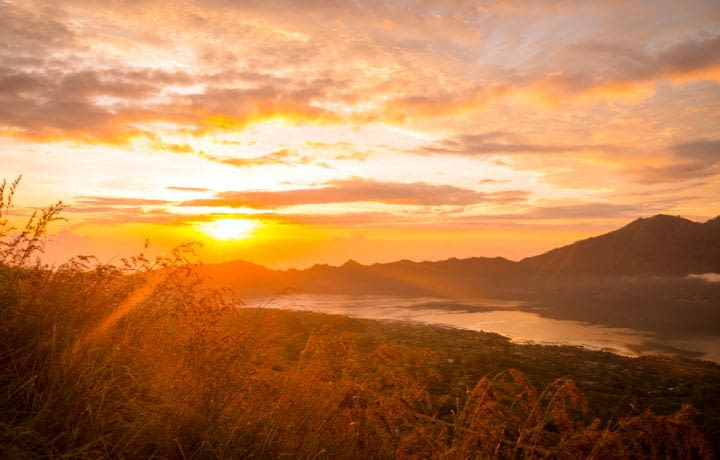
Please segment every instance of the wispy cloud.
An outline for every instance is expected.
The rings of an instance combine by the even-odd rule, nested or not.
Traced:
[[[670,154],[664,165],[650,165],[641,167],[631,168],[630,172],[636,180],[647,183],[660,182],[675,182],[706,178],[712,176],[720,175],[720,141],[714,140],[696,140],[670,145],[667,150]]]
[[[198,1],[0,0],[0,163],[8,175],[30,173],[39,181],[29,197],[52,196],[72,204],[67,213],[74,220],[100,223],[143,222],[150,224],[193,225],[189,219],[214,219],[226,212],[293,224],[360,228],[364,225],[428,225],[479,229],[488,223],[508,228],[530,222],[548,225],[618,222],[657,211],[707,216],[718,214],[714,197],[720,193],[720,90],[720,3],[712,0],[608,2],[425,1],[301,2],[288,0]]]
[[[356,202],[374,202],[387,204],[425,206],[439,206],[443,205],[460,206],[483,203],[507,203],[524,201],[530,196],[528,191],[507,191],[487,193],[445,185],[434,185],[420,182],[412,183],[388,183],[359,179],[329,181],[323,187],[278,191],[268,191],[220,192],[214,198],[184,201],[183,206],[210,206],[241,207],[261,209],[269,209],[311,204],[347,203]]]
[[[410,152],[419,154],[442,155],[448,154],[453,155],[476,156],[499,154],[507,154],[511,155],[522,154],[551,154],[596,151],[618,150],[613,146],[605,145],[551,144],[540,144],[522,141],[517,135],[501,132],[490,132],[477,134],[463,134],[433,142]]]
[[[475,8],[453,1],[435,10],[418,5],[387,5],[380,3],[363,9],[352,3],[304,5],[302,9],[291,3],[273,7],[245,2],[238,4],[219,2],[191,6],[183,13],[166,18],[161,28],[176,35],[177,43],[168,42],[161,32],[139,22],[142,18],[116,6],[95,4],[96,17],[116,26],[102,33],[71,19],[87,6],[82,2],[61,2],[52,8],[33,2],[23,5],[7,2],[0,13],[3,64],[0,73],[0,120],[5,134],[47,139],[124,142],[137,135],[151,135],[140,125],[155,122],[185,123],[198,132],[240,129],[256,121],[275,118],[312,123],[368,122],[409,123],[424,119],[465,116],[518,94],[556,102],[581,96],[611,98],[663,80],[720,79],[720,35],[708,33],[666,40],[651,47],[619,42],[616,37],[589,37],[568,44],[548,42],[544,51],[525,59],[525,67],[507,66],[491,45],[473,58],[484,63],[477,78],[462,78],[473,70],[464,60],[475,53],[474,40],[484,36],[482,24],[507,35],[510,26],[489,21],[510,15],[520,22],[533,22],[520,12],[497,5]],[[196,48],[186,58],[189,64],[165,70],[143,60],[129,68],[108,57],[124,55],[117,41],[128,36],[137,48],[188,46]],[[487,144],[486,151],[544,151],[545,146]],[[143,1],[146,11],[155,13],[172,7],[166,0]],[[569,3],[558,6],[569,15],[582,13],[581,8]],[[218,42],[198,39],[207,30],[212,30]],[[335,55],[346,55],[345,66],[335,66]],[[626,10],[629,18],[652,4]],[[536,8],[539,19],[551,14],[547,9]],[[278,13],[288,8],[298,13],[289,16]],[[320,20],[329,27],[308,27]],[[101,46],[112,55],[93,51]],[[222,50],[214,49],[220,42],[227,46]],[[251,52],[238,55],[243,46]]]
[[[176,186],[168,186],[167,189],[170,190],[188,192],[208,192],[211,190],[210,189],[202,187],[198,187]]]
[[[209,155],[205,155],[209,160],[223,164],[241,168],[255,167],[260,166],[289,165],[305,165],[316,162],[311,157],[299,154],[295,151],[290,149],[282,149],[271,153],[254,157],[222,157]]]
[[[171,202],[164,200],[140,198],[110,197],[94,196],[77,196],[75,202],[76,204],[88,206],[137,206],[166,205],[171,203]]]

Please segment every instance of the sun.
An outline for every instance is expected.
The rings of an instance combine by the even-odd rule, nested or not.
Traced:
[[[251,236],[252,232],[260,225],[258,221],[246,219],[221,219],[209,222],[205,222],[198,224],[198,228],[207,235],[217,240],[224,241],[245,239]]]

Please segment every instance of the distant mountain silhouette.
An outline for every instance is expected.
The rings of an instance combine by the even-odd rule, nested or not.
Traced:
[[[569,280],[580,277],[661,276],[680,277],[693,273],[720,272],[720,216],[703,223],[697,223],[677,216],[658,215],[648,218],[640,218],[624,227],[606,234],[584,240],[517,262],[502,258],[475,257],[463,259],[454,258],[435,262],[415,262],[407,260],[363,265],[351,260],[340,266],[316,265],[308,269],[273,270],[251,263],[239,261],[203,266],[201,270],[215,280],[216,285],[236,289],[239,294],[246,296],[274,294],[286,288],[296,288],[305,292],[333,294],[424,295],[456,297],[511,290],[516,293],[541,280]]]
[[[519,263],[524,269],[533,274],[554,276],[583,275],[655,275],[682,276],[692,273],[720,272],[720,216],[703,223],[698,223],[677,216],[657,215],[653,217],[637,219],[628,225],[610,233],[580,241],[567,246],[555,249],[541,255],[524,259]]]

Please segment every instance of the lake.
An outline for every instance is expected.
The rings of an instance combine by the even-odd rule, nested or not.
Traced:
[[[404,297],[295,294],[271,301],[257,299],[246,302],[248,307],[262,307],[303,310],[369,319],[407,321],[497,333],[508,337],[518,343],[578,345],[592,349],[602,349],[629,356],[638,356],[648,354],[675,354],[712,360],[720,363],[720,336],[664,337],[653,332],[634,329],[613,327],[579,321],[555,319],[542,316],[541,309],[525,302],[491,299],[455,300],[430,297]]]

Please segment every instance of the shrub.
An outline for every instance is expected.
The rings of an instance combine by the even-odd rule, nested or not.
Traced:
[[[423,348],[384,344],[364,351],[357,335],[337,328],[331,319],[304,335],[287,326],[290,313],[270,310],[243,311],[222,292],[208,289],[191,262],[193,246],[182,246],[164,257],[150,258],[142,254],[115,265],[102,264],[92,257],[79,256],[56,268],[43,265],[39,258],[47,226],[59,217],[61,202],[36,215],[20,230],[10,228],[7,217],[18,181],[0,188],[0,455],[4,457],[119,457],[212,458],[249,456],[263,458],[516,458],[521,457],[586,458],[685,458],[710,456],[705,442],[692,422],[693,409],[686,407],[674,415],[661,416],[645,413],[607,423],[587,419],[585,401],[571,380],[559,380],[539,392],[523,374],[512,369],[484,378],[460,400],[451,414],[439,413],[447,397],[430,391],[438,377],[436,355]]]

